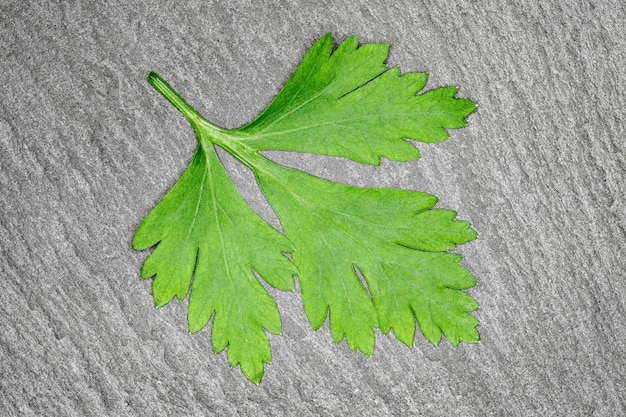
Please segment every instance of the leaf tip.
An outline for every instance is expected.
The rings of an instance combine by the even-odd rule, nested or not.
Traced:
[[[138,229],[133,238],[130,245],[133,250],[142,250],[146,249],[151,246],[146,243],[142,238],[140,231],[140,229]]]
[[[330,44],[332,48],[333,41],[333,38],[331,32],[326,32],[316,43],[316,45],[325,46]]]
[[[262,369],[260,373],[246,374],[242,369],[242,371],[248,380],[257,386],[259,386],[263,378],[264,371]]]

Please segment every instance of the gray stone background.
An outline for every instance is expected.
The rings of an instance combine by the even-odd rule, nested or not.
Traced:
[[[625,213],[626,12],[623,1],[362,1],[194,1],[4,2],[0,4],[0,416],[128,415],[305,416],[613,416],[624,415],[626,254]],[[354,184],[404,187],[438,194],[441,206],[458,210],[460,218],[470,220],[482,238],[460,248],[466,266],[480,282],[470,293],[479,301],[482,344],[432,347],[419,334],[412,350],[390,336],[380,336],[372,359],[333,343],[326,325],[317,333],[310,330],[298,293],[274,293],[283,317],[283,336],[271,336],[274,361],[257,387],[228,366],[225,354],[212,354],[209,329],[190,336],[186,329],[186,301],[154,309],[148,281],[140,281],[138,273],[147,253],[131,251],[130,244],[136,226],[185,169],[196,144],[186,120],[143,79],[148,70],[157,71],[208,119],[224,127],[238,127],[259,113],[288,78],[310,45],[329,30],[338,42],[355,33],[362,42],[388,41],[392,46],[388,64],[430,73],[429,87],[460,85],[459,96],[470,98],[481,105],[465,129],[454,131],[449,142],[421,146],[423,160],[407,164],[384,162],[381,167],[368,167],[331,158],[274,152],[271,157],[321,176]],[[221,154],[227,167],[255,209],[274,222],[248,171]]]

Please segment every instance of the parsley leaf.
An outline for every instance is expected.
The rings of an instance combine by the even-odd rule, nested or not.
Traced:
[[[240,195],[219,161],[212,144],[200,134],[199,143],[190,166],[173,188],[149,214],[139,226],[132,243],[133,249],[143,249],[159,244],[146,261],[141,272],[143,279],[155,276],[152,288],[156,307],[167,304],[173,297],[184,299],[191,288],[188,317],[189,332],[197,332],[207,324],[213,314],[212,341],[216,354],[228,347],[228,357],[231,366],[241,365],[242,372],[253,382],[259,383],[263,374],[263,363],[271,362],[270,346],[263,329],[279,335],[281,331],[281,323],[277,306],[255,276],[254,269],[273,287],[285,290],[293,290],[293,279],[296,269],[282,253],[294,250],[289,241],[254,213]]]
[[[259,279],[280,290],[294,289],[293,275],[298,275],[305,311],[314,329],[320,328],[328,317],[334,342],[346,341],[351,349],[373,354],[377,327],[385,334],[393,330],[397,338],[408,346],[413,345],[416,322],[424,336],[436,346],[444,335],[455,347],[461,341],[478,343],[477,320],[469,313],[479,306],[464,290],[476,285],[473,276],[458,264],[462,256],[447,252],[478,237],[467,222],[455,220],[455,211],[434,208],[438,198],[426,193],[389,188],[364,188],[335,183],[273,162],[259,152],[274,149],[340,156],[364,163],[379,164],[381,157],[403,161],[419,159],[419,152],[406,138],[430,143],[448,139],[447,129],[465,126],[465,118],[477,107],[471,101],[455,97],[456,87],[446,87],[418,94],[428,79],[425,73],[400,74],[398,68],[386,69],[387,44],[358,45],[356,37],[347,38],[333,53],[332,38],[327,34],[310,49],[294,74],[265,111],[250,123],[234,131],[216,127],[201,116],[153,71],[146,79],[188,119],[198,137],[198,145],[188,170],[139,226],[131,246],[137,250],[156,246],[141,270],[142,278],[153,278],[153,294],[157,307],[189,295],[189,332],[199,331],[212,319],[212,342],[216,354],[227,347],[230,366],[238,366],[251,381],[259,383],[272,356],[266,332],[280,334],[281,323],[277,307]],[[226,173],[214,150],[217,144],[253,171],[262,190],[280,220],[285,235],[272,228],[247,205]]]
[[[456,213],[450,210],[432,209],[438,198],[425,193],[389,188],[363,188],[334,183],[297,170],[284,167],[266,160],[266,164],[259,161],[259,184],[279,218],[288,238],[294,243],[293,259],[299,270],[299,278],[305,310],[313,327],[317,330],[330,316],[330,329],[334,340],[338,343],[345,337],[348,345],[369,355],[373,354],[375,339],[373,328],[379,327],[384,334],[393,328],[396,337],[408,346],[413,345],[416,318],[428,340],[437,345],[443,332],[453,345],[458,345],[459,341],[478,342],[477,319],[465,313],[478,307],[474,300],[461,290],[474,287],[475,281],[468,271],[458,265],[460,255],[442,252],[478,237],[467,222],[454,220]],[[367,290],[359,280],[356,269],[362,273],[367,285]]]
[[[419,95],[415,95],[426,85],[427,73],[408,73],[401,76],[398,66],[387,70],[385,63],[389,46],[385,44],[367,44],[357,48],[358,42],[354,36],[347,39],[332,53],[332,38],[328,33],[310,49],[292,77],[268,107],[255,120],[235,131],[242,134],[240,141],[257,150],[285,150],[339,156],[363,163],[379,165],[381,156],[392,160],[407,161],[419,159],[421,153],[404,138],[427,142],[436,142],[448,139],[446,128],[457,128],[465,126],[465,118],[477,108],[471,101],[454,97],[457,89],[453,87],[440,88]]]

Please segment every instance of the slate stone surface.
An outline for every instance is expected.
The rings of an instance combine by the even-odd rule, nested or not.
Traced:
[[[200,1],[4,2],[0,3],[0,416],[104,416],[205,415],[228,416],[626,416],[625,300],[626,288],[625,177],[626,133],[626,13],[623,1],[385,1]],[[283,317],[284,335],[271,337],[274,359],[259,387],[228,366],[225,354],[212,354],[209,329],[190,336],[186,329],[186,303],[174,303],[158,310],[153,307],[149,283],[137,276],[147,253],[129,249],[135,227],[185,169],[196,142],[184,119],[143,79],[148,70],[158,71],[208,119],[226,128],[241,125],[261,111],[288,78],[310,45],[329,30],[339,40],[356,33],[362,42],[391,42],[390,63],[408,71],[429,71],[429,88],[451,84],[480,105],[466,129],[455,131],[446,143],[420,146],[424,159],[408,164],[384,162],[381,167],[366,167],[332,158],[276,153],[272,157],[322,176],[354,184],[395,186],[426,191],[441,197],[440,206],[458,210],[460,218],[470,220],[482,238],[460,248],[466,266],[480,282],[470,293],[479,301],[482,343],[453,348],[446,342],[436,349],[419,336],[410,350],[391,336],[380,336],[372,359],[332,342],[327,326],[314,333],[303,314],[299,294],[274,292]],[[221,153],[226,165],[255,209],[275,223],[249,172]]]

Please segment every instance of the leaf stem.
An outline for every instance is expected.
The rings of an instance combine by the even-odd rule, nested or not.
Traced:
[[[204,118],[190,105],[165,81],[155,72],[149,71],[146,76],[147,81],[177,109],[182,113],[192,126],[195,132],[201,146],[206,147],[210,144],[218,145],[226,150],[242,163],[250,168],[257,173],[257,169],[252,161],[257,160],[261,156],[257,151],[253,151],[250,147],[241,143],[227,130],[215,126]]]
[[[186,117],[188,121],[194,125],[201,119],[203,119],[201,115],[190,105],[166,82],[155,72],[149,71],[146,76],[147,81],[176,108]]]

